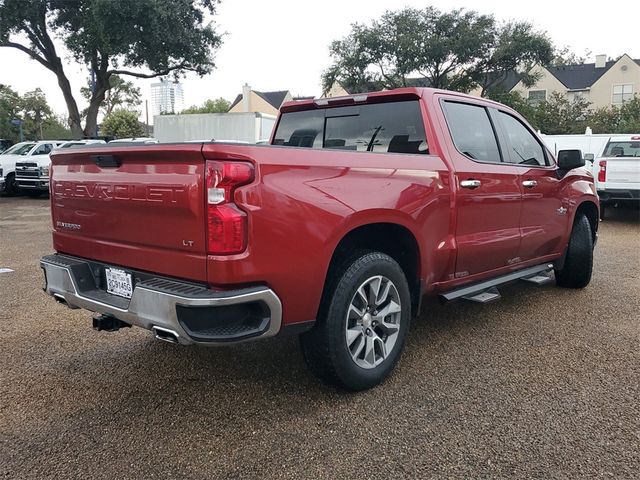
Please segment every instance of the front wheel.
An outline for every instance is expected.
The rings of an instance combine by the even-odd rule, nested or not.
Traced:
[[[379,252],[368,252],[353,256],[340,267],[328,280],[316,325],[300,337],[305,360],[311,371],[325,383],[354,391],[368,389],[382,382],[392,370],[399,359],[408,329],[411,316],[411,302],[408,284],[404,272],[395,260]]]
[[[589,284],[592,275],[593,261],[593,239],[591,226],[587,218],[584,214],[579,214],[575,219],[569,242],[563,267],[559,270],[555,270],[556,282],[558,286],[569,288],[584,288]]]
[[[11,174],[6,177],[5,181],[6,181],[4,188],[4,193],[8,195],[13,196],[18,194],[19,190],[14,174]]]

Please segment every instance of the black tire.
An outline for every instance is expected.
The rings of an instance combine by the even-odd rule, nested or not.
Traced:
[[[349,256],[338,268],[334,269],[327,281],[317,321],[311,330],[301,335],[300,339],[304,358],[312,373],[328,385],[335,386],[354,391],[369,389],[381,383],[393,369],[400,357],[408,330],[411,317],[411,301],[407,279],[403,271],[396,261],[383,253],[363,251]],[[373,347],[374,366],[364,368],[355,362],[367,360],[356,360],[348,346],[346,336],[347,322],[357,322],[356,327],[368,331],[365,322],[371,322],[372,317],[347,320],[348,312],[359,288],[376,276],[381,276],[383,282],[389,281],[395,289],[392,293],[399,302],[400,310],[394,318],[399,325],[395,342],[385,356],[377,354]],[[385,337],[384,344],[392,336],[378,330],[383,326],[375,321],[366,336],[373,337],[379,342]],[[363,332],[358,340],[364,343],[370,340],[372,345],[377,345],[372,339],[368,339]],[[372,314],[376,313],[372,305]]]
[[[600,206],[600,217],[599,215],[600,220],[605,220],[605,211],[606,205],[603,203],[601,203]]]
[[[19,190],[18,186],[15,179],[15,175],[13,174],[9,174],[6,178],[5,180],[4,191],[5,194],[13,196],[18,194]]]
[[[585,215],[579,214],[575,219],[566,254],[564,264],[561,270],[555,269],[556,282],[558,286],[568,288],[585,288],[589,283],[592,275],[593,263],[593,237],[590,223]]]

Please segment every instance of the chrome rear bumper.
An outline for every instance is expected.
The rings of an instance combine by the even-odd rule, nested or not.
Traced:
[[[178,344],[186,345],[217,345],[241,342],[275,335],[281,330],[282,308],[280,300],[270,288],[256,287],[231,291],[214,291],[200,285],[162,277],[145,278],[135,283],[131,299],[115,296],[99,288],[101,271],[100,266],[105,267],[109,265],[64,255],[50,255],[42,258],[40,264],[44,271],[46,284],[44,291],[71,308],[83,308],[90,311],[113,316],[126,323],[154,331],[169,331],[174,333]]]

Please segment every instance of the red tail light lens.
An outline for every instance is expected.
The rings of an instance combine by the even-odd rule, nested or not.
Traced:
[[[603,160],[599,162],[598,181],[599,182],[606,182],[606,173],[607,161]]]
[[[207,214],[207,250],[209,254],[218,255],[225,255],[241,253],[247,248],[248,222],[247,214],[236,206],[233,202],[233,194],[235,189],[250,182],[254,179],[254,170],[252,164],[241,162],[206,161]]]

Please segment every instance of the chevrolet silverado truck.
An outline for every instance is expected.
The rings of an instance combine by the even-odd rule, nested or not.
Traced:
[[[640,135],[611,137],[598,156],[594,165],[596,180],[596,187],[600,200],[600,218],[604,220],[605,210],[607,206],[625,203],[640,205]]]
[[[367,389],[383,381],[400,358],[412,317],[419,313],[423,295],[437,295],[443,302],[462,299],[484,303],[499,298],[499,285],[525,279],[530,286],[554,280],[559,287],[584,288],[590,281],[600,208],[592,174],[585,169],[580,150],[560,151],[556,160],[521,116],[501,104],[467,95],[432,89],[407,88],[338,98],[295,101],[283,105],[269,145],[195,143],[124,146],[101,145],[55,152],[52,156],[51,197],[54,254],[42,258],[47,293],[69,307],[91,310],[96,330],[115,330],[133,325],[151,330],[158,339],[182,345],[224,345],[280,335],[299,334],[305,362],[323,382],[353,390]]]

